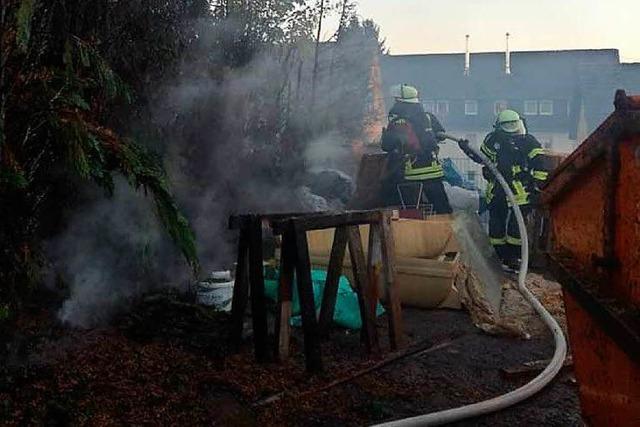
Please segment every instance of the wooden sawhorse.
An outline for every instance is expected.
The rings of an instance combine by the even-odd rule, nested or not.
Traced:
[[[263,220],[271,224],[274,234],[283,236],[280,264],[278,308],[275,333],[276,341],[275,352],[280,360],[288,357],[289,347],[292,288],[295,271],[302,317],[306,366],[309,371],[316,372],[322,370],[320,338],[327,334],[333,317],[337,296],[338,287],[347,246],[349,250],[354,280],[353,285],[357,293],[362,321],[362,337],[368,352],[379,352],[375,310],[378,300],[378,282],[381,272],[386,296],[389,324],[389,336],[391,349],[404,347],[404,338],[400,303],[395,283],[394,246],[389,213],[382,211],[353,211],[342,213],[255,215],[232,217],[229,225],[240,230],[240,240],[232,309],[232,344],[240,344],[244,314],[248,301],[248,292],[250,286],[254,335],[254,344],[257,361],[267,361],[271,359],[268,343],[267,319],[262,266],[262,228]],[[335,228],[334,238],[319,319],[316,315],[311,276],[311,265],[308,248],[307,231]],[[359,229],[359,225],[370,225],[368,258],[366,262]]]

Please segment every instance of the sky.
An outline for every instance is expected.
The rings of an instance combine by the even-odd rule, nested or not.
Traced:
[[[381,28],[381,34],[392,54],[457,52],[464,52],[466,34],[470,35],[471,52],[504,51],[506,31],[511,34],[510,46],[513,51],[538,50],[618,48],[623,62],[640,62],[640,0],[358,0],[358,9],[360,17],[373,19]],[[328,19],[324,34],[331,34],[336,18]]]

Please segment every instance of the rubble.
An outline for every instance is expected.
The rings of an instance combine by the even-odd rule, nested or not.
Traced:
[[[304,186],[300,186],[295,191],[295,195],[303,211],[319,212],[331,210],[327,201],[327,200],[322,197],[312,193],[311,188]]]
[[[171,344],[198,351],[202,351],[211,357],[223,357],[225,353],[219,342],[225,339],[225,329],[228,319],[228,315],[213,308],[192,303],[188,297],[174,292],[167,292],[158,294],[152,294],[145,297],[127,314],[122,317],[118,323],[118,328],[129,338],[143,343],[161,340]]]
[[[351,199],[355,191],[355,184],[352,178],[344,172],[334,169],[312,169],[307,174],[308,186],[313,193],[322,197],[328,200],[334,199],[339,201],[343,204],[347,204]]]

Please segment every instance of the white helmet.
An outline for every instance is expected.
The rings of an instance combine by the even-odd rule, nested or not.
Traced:
[[[419,95],[418,91],[415,87],[405,84],[402,84],[391,87],[391,94],[395,99],[398,102],[417,104],[419,103]]]

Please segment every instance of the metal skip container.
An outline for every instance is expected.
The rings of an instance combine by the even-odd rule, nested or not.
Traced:
[[[615,111],[553,173],[543,190],[542,200],[551,215],[551,247],[549,255],[550,266],[563,287],[571,346],[580,393],[583,416],[589,426],[640,426],[640,97],[627,97],[624,91],[617,91],[615,99]]]

